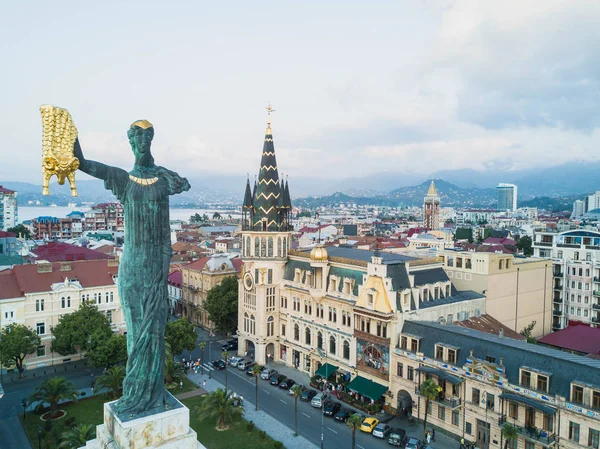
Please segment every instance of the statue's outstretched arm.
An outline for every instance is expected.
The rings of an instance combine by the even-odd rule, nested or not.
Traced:
[[[84,158],[80,144],[78,138],[77,138],[74,144],[74,156],[79,159],[79,169],[84,172],[92,176],[103,180],[107,180],[109,175],[110,170],[115,168],[98,162],[89,160],[87,160]]]

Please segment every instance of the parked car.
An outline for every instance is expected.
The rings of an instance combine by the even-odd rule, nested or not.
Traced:
[[[424,444],[422,440],[417,438],[411,437],[410,436],[407,443],[405,448],[408,449],[422,449],[424,448]]]
[[[278,371],[273,369],[264,369],[262,373],[261,374],[261,379],[266,380],[270,380],[271,377],[278,374]]]
[[[334,416],[341,408],[341,404],[330,400],[326,400],[324,404],[323,409],[323,414],[326,416]]]
[[[238,363],[237,368],[240,370],[246,370],[250,367],[254,365],[255,365],[255,363],[249,360],[245,360],[245,359]]]
[[[346,422],[353,412],[351,410],[347,409],[341,409],[334,415],[334,419],[341,422]]]
[[[294,385],[299,387],[301,391],[301,395],[308,389],[304,386],[297,384]],[[294,393],[293,389],[291,386],[288,391],[289,391],[288,393],[289,395],[293,395]]]
[[[372,417],[368,417],[363,420],[363,421],[360,428],[361,431],[367,433],[371,433],[374,429],[379,423],[379,419]]]
[[[228,361],[230,365],[236,367],[240,361],[244,360],[244,357],[234,356],[230,358],[229,359]]]
[[[222,345],[222,350],[225,351],[237,350],[238,348],[238,341],[236,340],[231,340]]]
[[[289,389],[288,390],[293,386],[295,385],[295,381],[292,379],[289,378],[280,383],[279,388],[285,389]]]
[[[308,402],[312,400],[317,394],[317,391],[311,389],[307,389],[301,394],[300,399],[301,401]]]
[[[220,359],[212,362],[213,367],[218,370],[222,370],[226,368],[226,365],[224,360]]]
[[[311,406],[315,407],[316,408],[321,408],[323,405],[323,401],[327,398],[327,394],[325,393],[319,393],[311,399]]]
[[[277,386],[286,379],[286,376],[281,374],[277,375],[272,376],[270,381],[271,385]]]
[[[247,368],[246,374],[252,376],[253,374],[253,369],[256,364],[254,362],[252,365]],[[264,367],[263,366],[259,366],[262,375],[262,371],[264,370]]]
[[[380,423],[373,429],[372,434],[373,436],[379,438],[383,439],[386,438],[391,431],[391,427],[389,425],[382,423]]]
[[[403,446],[406,440],[406,432],[404,429],[396,428],[392,428],[389,434],[388,438],[388,442],[389,444],[394,446],[401,447]]]

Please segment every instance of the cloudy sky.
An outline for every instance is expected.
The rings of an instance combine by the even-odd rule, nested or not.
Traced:
[[[332,1],[149,1],[141,2],[93,2],[71,1],[5,2],[0,11],[0,121],[1,145],[0,180],[40,182],[41,134],[39,104],[49,103],[69,109],[75,121],[86,157],[129,169],[133,161],[125,134],[131,122],[145,117],[155,125],[155,161],[190,177],[209,171],[228,174],[257,172],[264,133],[267,101],[274,103],[273,130],[280,171],[299,177],[344,178],[382,172],[416,172],[428,176],[441,169],[515,170],[530,166],[551,166],[570,160],[599,160],[600,1],[510,0]]]

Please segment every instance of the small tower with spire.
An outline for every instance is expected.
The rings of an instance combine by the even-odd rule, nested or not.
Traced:
[[[283,277],[292,236],[291,215],[292,207],[287,179],[280,179],[277,164],[271,126],[271,115],[274,111],[270,104],[267,108],[267,125],[258,176],[252,190],[248,176],[242,208],[242,259],[244,263],[244,274],[240,282],[238,292],[238,311],[239,355],[254,351],[256,362],[263,365],[277,357],[279,347],[275,330],[280,328],[279,315],[278,287]]]
[[[439,219],[440,199],[435,186],[433,178],[430,185],[427,194],[424,199],[423,214],[424,219],[423,220],[424,227],[430,230],[437,230],[439,227]]]

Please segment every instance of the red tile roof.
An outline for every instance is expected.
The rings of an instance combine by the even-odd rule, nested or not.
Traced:
[[[180,271],[175,271],[168,275],[168,282],[169,284],[177,287],[181,287],[182,283],[182,272]]]
[[[184,268],[199,271],[203,270],[210,257],[204,257],[199,259],[184,266]]]
[[[483,314],[478,317],[472,317],[466,320],[454,322],[453,324],[463,327],[473,329],[491,334],[498,335],[501,328],[505,337],[520,340],[525,340],[525,337],[517,332],[512,330],[493,317],[487,314]]]
[[[243,265],[243,260],[239,258],[235,258],[231,260],[236,271],[237,272],[241,272],[241,269]]]
[[[16,192],[9,189],[5,188],[0,185],[0,193],[10,194],[14,194]]]
[[[113,257],[107,254],[84,247],[73,245],[66,243],[53,241],[32,250],[32,253],[36,255],[38,260],[46,260],[50,262],[59,261],[93,260],[100,259],[113,259]]]
[[[509,238],[501,238],[489,237],[483,241],[484,244],[493,245],[508,245],[512,246],[517,245],[515,241]]]
[[[549,334],[538,340],[539,343],[563,349],[575,351],[586,354],[600,354],[600,328],[593,328],[586,325],[578,325],[576,326],[570,326],[566,328]]]
[[[52,283],[64,282],[65,278],[78,280],[84,288],[114,285],[113,277],[118,275],[118,266],[115,261],[99,260],[69,262],[71,270],[61,271],[61,266],[64,270],[64,262],[52,262],[52,271],[40,273],[41,264],[17,265],[12,269],[0,273],[0,299],[12,298],[18,292],[17,296],[23,296],[23,294],[50,291]]]
[[[16,234],[11,232],[3,231],[0,230],[0,238],[3,238],[16,237]]]

